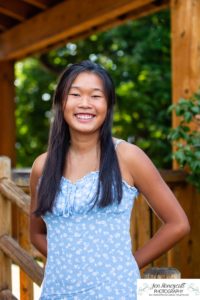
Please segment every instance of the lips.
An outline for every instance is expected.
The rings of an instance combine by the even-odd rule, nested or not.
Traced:
[[[82,113],[78,113],[74,115],[76,116],[75,117],[80,120],[90,120],[94,118],[96,116],[94,114]]]

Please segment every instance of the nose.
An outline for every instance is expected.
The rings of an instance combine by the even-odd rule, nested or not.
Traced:
[[[81,98],[81,100],[79,104],[80,107],[91,107],[90,98],[89,96],[85,95],[84,94]]]

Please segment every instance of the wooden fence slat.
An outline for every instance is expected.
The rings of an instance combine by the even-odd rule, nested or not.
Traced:
[[[9,257],[25,272],[29,275],[29,276],[36,284],[41,285],[43,277],[43,270],[35,261],[24,249],[20,247],[16,241],[12,238],[6,235],[4,235],[0,237],[0,249]]]
[[[16,185],[14,182],[6,178],[1,178],[0,181],[0,191],[1,195],[2,195],[13,203],[17,205],[19,207],[27,214],[29,214],[30,200],[30,196],[26,194],[18,187]]]
[[[10,234],[11,232],[11,203],[5,199],[1,193],[0,194],[0,236],[4,234]],[[11,289],[11,261],[9,257],[5,256],[5,255],[1,250],[0,252],[0,285],[8,285],[8,288]],[[0,158],[0,178],[5,177],[10,178],[11,174],[11,162],[9,158],[3,156],[1,157]]]
[[[200,212],[200,195],[190,184],[185,184],[184,189],[180,186],[176,186],[173,191],[178,200],[180,204],[184,209],[188,217],[191,228],[190,234],[185,237],[170,251],[170,265],[180,270],[182,274],[183,278],[200,278],[200,258],[199,254],[200,248],[200,224],[199,220]]]
[[[161,170],[159,171],[161,175],[165,181],[166,182],[169,184],[175,183],[176,184],[185,182],[187,175],[187,173],[183,170]]]

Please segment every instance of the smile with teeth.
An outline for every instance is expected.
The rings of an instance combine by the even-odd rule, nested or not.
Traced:
[[[95,117],[95,115],[91,114],[75,114],[76,117],[81,120],[87,120],[91,119]]]

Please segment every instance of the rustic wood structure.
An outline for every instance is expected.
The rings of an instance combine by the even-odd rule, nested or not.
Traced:
[[[30,196],[24,193],[14,182],[10,180],[11,174],[10,160],[6,157],[0,157],[0,214],[1,219],[0,230],[0,299],[15,299],[11,292],[12,287],[11,284],[11,260],[19,266],[21,271],[20,274],[20,298],[24,300],[26,299],[33,300],[33,282],[39,285],[41,284],[43,276],[43,270],[36,262],[32,256],[31,250],[32,248],[28,236],[28,218],[30,202]],[[23,220],[25,224],[19,224],[22,225],[27,225],[18,227],[17,241],[11,236],[12,230],[11,203],[15,204],[19,209],[20,213],[19,217],[19,221]]]
[[[85,37],[95,32],[105,30],[122,23],[129,19],[135,19],[163,9],[170,9],[171,15],[172,73],[172,100],[175,104],[181,96],[188,98],[200,86],[200,0],[98,0],[94,1],[90,0],[81,1],[77,0],[12,0],[4,1],[0,0],[0,84],[1,98],[0,121],[0,155],[8,155],[15,166],[15,118],[14,114],[15,104],[14,97],[15,93],[14,82],[14,63],[21,58],[65,44],[70,41]],[[186,184],[182,173],[177,172],[164,175],[169,184],[189,217],[192,229],[190,235],[164,256],[155,261],[154,266],[172,266],[182,271],[183,277],[199,278],[200,263],[199,250],[199,238],[200,224],[199,220],[200,208],[199,195],[190,185]],[[27,236],[27,215],[29,204],[29,198],[15,187],[8,179],[2,179],[0,197],[0,220],[4,220],[0,226],[1,245],[0,258],[1,271],[0,276],[0,288],[4,286],[4,293],[8,293],[11,287],[10,272],[10,259],[5,249],[15,249],[15,245],[7,236],[11,236],[11,221],[10,210],[11,202],[14,203],[17,213],[17,225],[15,229],[17,233],[15,237],[23,248],[30,252],[31,248]],[[153,234],[160,225],[159,221],[149,210],[141,196],[140,200],[136,202],[136,209],[131,221],[134,225],[136,242],[134,247],[140,247]],[[32,299],[31,283],[26,274],[21,271],[21,299]],[[5,166],[0,168],[0,177],[10,178],[10,171],[9,162],[4,161]],[[173,127],[177,126],[179,119],[173,114]],[[26,259],[29,265],[31,260]],[[174,164],[174,170],[178,165]],[[18,259],[11,257],[16,261]],[[1,173],[3,169],[5,173]]]
[[[19,209],[18,214],[19,220],[23,220],[24,223],[19,225],[27,224],[29,215],[30,197],[14,182],[10,178],[11,169],[10,168],[10,160],[6,157],[0,157],[0,211],[4,222],[0,223],[0,265],[1,269],[0,276],[0,297],[11,297],[7,299],[16,299],[11,292],[11,260],[20,267],[21,273],[24,274],[20,276],[20,299],[33,299],[33,282],[41,286],[43,275],[43,270],[37,263],[34,258],[38,257],[43,258],[36,250],[34,250],[28,238],[28,226],[18,227],[18,233],[15,240],[11,235],[12,230],[11,215],[11,203],[15,204]],[[140,195],[137,203],[136,208],[132,214],[131,221],[131,227],[134,228],[134,233],[131,229],[131,234],[133,242],[133,251],[145,243],[154,233],[154,231],[148,230],[153,227],[153,220],[151,212],[142,195]],[[146,278],[180,278],[180,273],[177,269],[167,267],[163,268],[153,267],[152,269],[150,264],[142,271],[145,271],[143,277]],[[178,185],[185,181],[185,173],[179,172],[164,172],[162,175],[168,183]],[[28,180],[18,176],[16,180],[26,192],[28,189]],[[168,255],[170,254],[166,254],[159,260],[162,260],[161,265],[167,265]],[[7,217],[3,217],[6,213]]]

